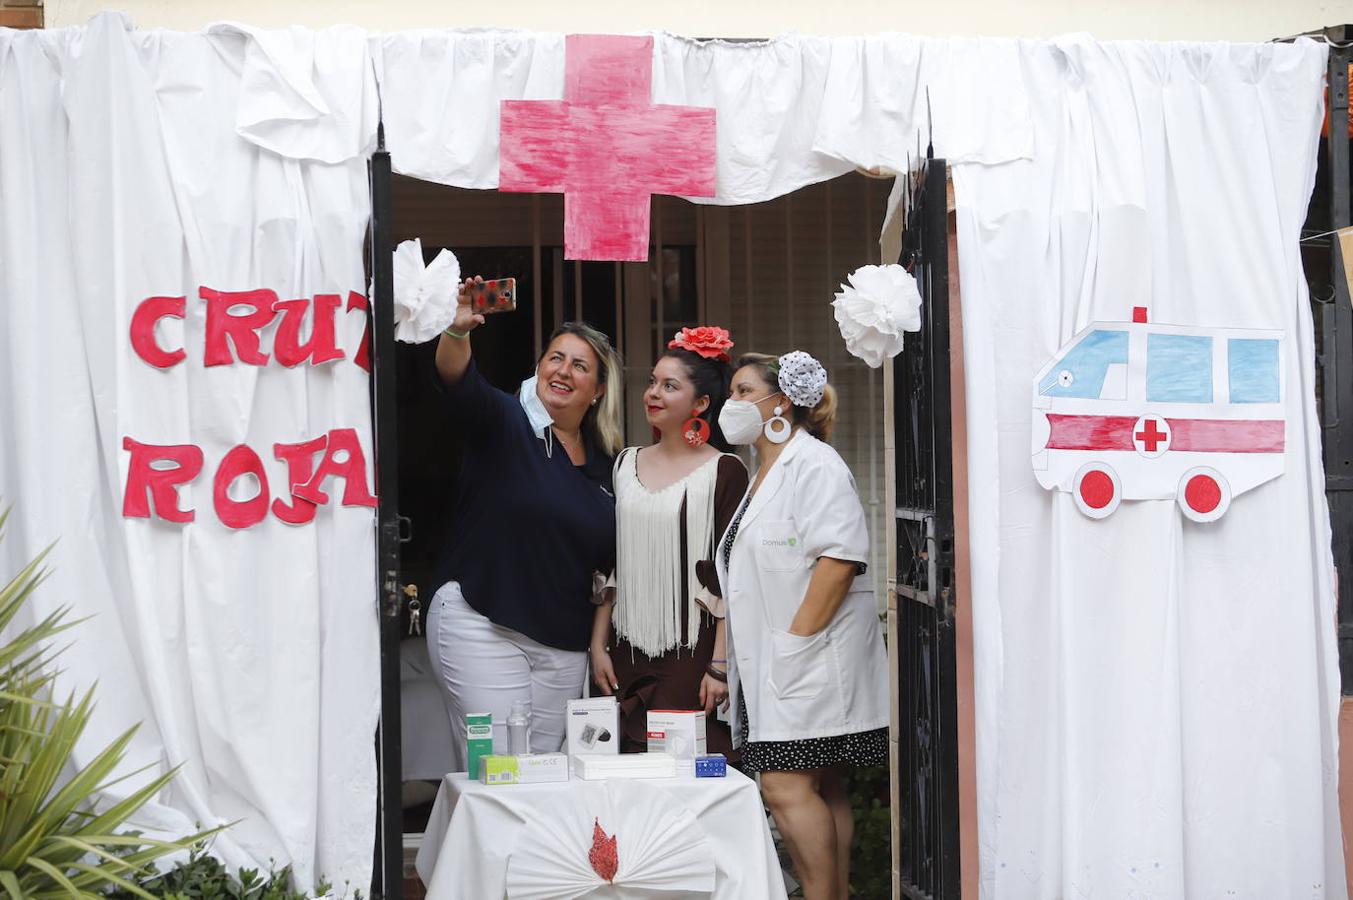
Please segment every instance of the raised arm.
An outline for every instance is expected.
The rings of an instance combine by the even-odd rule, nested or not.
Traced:
[[[439,375],[445,384],[453,386],[460,382],[468,367],[471,357],[470,333],[484,322],[484,316],[473,312],[470,305],[468,290],[472,284],[483,283],[483,277],[477,276],[472,279],[466,279],[460,286],[456,316],[448,330],[441,335],[436,353],[435,364]]]

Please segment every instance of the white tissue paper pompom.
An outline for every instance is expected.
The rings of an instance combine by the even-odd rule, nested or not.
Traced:
[[[415,239],[399,243],[393,254],[393,287],[395,338],[405,343],[418,344],[434,339],[453,323],[456,313],[461,269],[457,257],[444,248],[431,263],[425,266],[421,241]]]
[[[849,352],[875,369],[880,367],[885,359],[895,356],[903,349],[903,332],[919,331],[921,298],[914,277],[899,265],[865,265],[848,276],[849,285],[843,284],[832,303],[836,320]]]

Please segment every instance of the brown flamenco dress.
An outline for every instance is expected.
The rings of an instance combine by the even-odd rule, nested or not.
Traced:
[[[713,562],[715,546],[741,502],[748,483],[747,470],[739,458],[727,453],[710,460],[688,476],[659,492],[649,491],[637,478],[637,449],[623,451],[615,466],[618,551],[616,597],[608,646],[617,679],[622,753],[647,750],[647,711],[699,709],[700,684],[713,657],[717,623],[722,616],[722,600]],[[707,749],[736,761],[729,726],[714,716],[707,718]],[[696,559],[691,558],[690,535],[695,533],[699,542]],[[689,507],[694,500],[704,521],[692,520]],[[679,544],[675,556],[661,544]],[[626,572],[625,565],[640,567],[641,571]]]

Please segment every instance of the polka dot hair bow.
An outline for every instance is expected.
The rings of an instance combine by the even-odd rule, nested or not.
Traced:
[[[814,408],[822,399],[828,380],[826,369],[815,358],[805,352],[796,350],[781,356],[778,361],[778,381],[780,389],[796,407]]]

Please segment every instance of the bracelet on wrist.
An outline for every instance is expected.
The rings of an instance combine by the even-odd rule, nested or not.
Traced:
[[[706,674],[710,677],[722,682],[727,682],[728,676],[726,672],[716,669],[711,665],[706,668]]]
[[[456,331],[453,327],[449,327],[444,330],[443,334],[454,339],[463,340],[467,339],[470,333],[469,331],[461,332]]]

